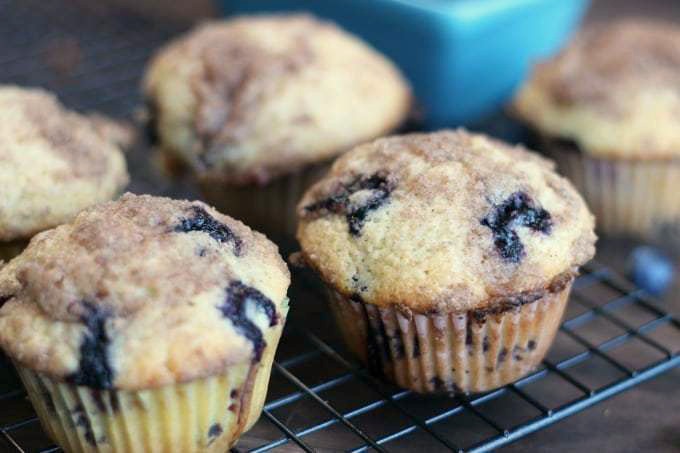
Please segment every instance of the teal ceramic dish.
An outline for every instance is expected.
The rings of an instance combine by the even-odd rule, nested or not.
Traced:
[[[558,50],[578,25],[588,5],[588,0],[219,0],[226,15],[267,12],[306,11],[336,22],[346,29],[362,37],[396,62],[411,81],[424,115],[425,126],[431,128],[468,124],[492,112],[505,102],[524,78],[533,62]]]

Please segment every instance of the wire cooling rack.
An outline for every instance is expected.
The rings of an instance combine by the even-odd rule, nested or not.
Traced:
[[[315,279],[304,271],[295,271],[291,296],[293,308],[274,365],[267,403],[260,421],[238,442],[237,451],[414,451],[488,451],[521,438],[679,365],[680,361],[680,322],[606,267],[596,263],[587,267],[576,282],[564,321],[546,359],[536,371],[515,383],[484,394],[464,397],[428,397],[401,390],[375,378],[355,362],[341,342],[323,301],[324,296]],[[57,92],[66,105],[84,111],[96,110],[128,119],[140,104],[138,87],[143,65],[155,47],[179,30],[128,16],[81,12],[68,2],[28,0],[0,0],[0,83],[41,86]],[[0,451],[35,452],[60,452],[43,433],[23,388],[7,360],[0,355]],[[133,178],[132,191],[194,198],[192,188],[172,184],[161,177],[151,164],[149,149],[141,143],[127,155]]]
[[[291,297],[295,305],[279,349],[273,371],[268,400],[260,421],[242,439],[236,450],[261,452],[278,449],[373,451],[445,451],[487,451],[511,442],[547,426],[653,377],[680,364],[680,322],[604,266],[592,263],[576,281],[566,316],[547,358],[535,372],[512,384],[487,393],[465,397],[427,397],[396,388],[375,378],[355,363],[335,334],[321,299],[322,292],[310,275],[297,273]],[[0,376],[0,433],[16,451],[59,452],[43,434],[24,391],[9,364],[3,364]]]

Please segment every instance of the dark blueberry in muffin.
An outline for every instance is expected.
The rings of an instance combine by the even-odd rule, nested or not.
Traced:
[[[472,326],[472,319],[468,319],[466,326],[466,331],[465,344],[469,347],[471,347],[473,343],[474,335],[474,334]]]
[[[42,396],[45,402],[47,408],[51,413],[56,414],[56,406],[54,401],[48,389],[40,378],[36,382]]]
[[[306,213],[324,215],[331,214],[344,214],[347,220],[350,234],[354,236],[359,236],[369,213],[379,208],[388,201],[389,195],[394,189],[394,184],[388,179],[386,174],[379,172],[369,176],[359,176],[349,183],[341,186],[327,198],[308,205],[304,209]]]
[[[180,224],[174,227],[174,232],[189,232],[196,231],[205,233],[218,242],[223,243],[227,242],[232,243],[234,254],[240,256],[242,249],[242,240],[237,236],[225,225],[216,220],[203,208],[199,206],[192,206],[193,215],[187,218],[181,219]]]
[[[367,366],[370,372],[374,374],[382,377],[384,373],[383,368],[383,358],[380,352],[380,347],[379,347],[375,338],[373,335],[369,335],[366,347]]]
[[[80,428],[84,430],[83,436],[87,442],[91,445],[96,446],[97,442],[92,426],[88,418],[82,405],[78,403],[78,405],[74,407],[72,411],[74,416],[75,425]]]
[[[368,290],[368,286],[363,283],[358,275],[353,275],[352,278],[352,284],[355,289],[359,292],[365,292]]]
[[[208,434],[209,437],[217,437],[224,431],[219,423],[215,423],[210,426]]]
[[[90,393],[99,411],[104,412],[108,412],[107,403],[107,399],[112,412],[118,411],[120,407],[120,402],[117,390],[112,390],[105,392],[95,389],[91,389]]]
[[[502,348],[499,352],[497,362],[500,363],[504,362],[506,358],[508,353],[507,348]]]
[[[421,353],[420,348],[420,343],[418,335],[414,335],[413,340],[413,355],[414,359],[419,357]]]
[[[395,359],[402,359],[405,355],[405,346],[403,342],[402,337],[397,332],[395,335],[390,337],[391,347],[394,352]]]
[[[515,192],[500,204],[495,206],[492,212],[481,220],[481,224],[491,229],[494,240],[494,244],[503,259],[509,262],[519,263],[525,254],[524,248],[515,229],[521,227],[527,227],[534,231],[546,234],[550,233],[552,226],[552,220],[549,212],[538,206],[525,192]]]
[[[515,346],[513,350],[513,356],[514,360],[518,361],[522,361],[523,359],[523,355],[522,357],[521,353],[525,352],[524,349],[518,346]]]
[[[74,373],[67,377],[67,381],[75,384],[97,389],[109,389],[113,386],[114,373],[111,367],[108,355],[110,339],[106,330],[106,322],[109,316],[107,312],[87,301],[82,302],[85,313],[81,318],[87,329],[80,346],[80,358],[78,370]]]
[[[233,281],[226,290],[227,294],[224,303],[218,307],[222,314],[231,321],[237,330],[243,335],[253,344],[254,354],[254,359],[259,362],[263,350],[266,345],[261,330],[247,316],[247,307],[248,303],[254,304],[257,310],[265,313],[269,320],[269,326],[276,326],[278,319],[275,306],[271,300],[255,288],[246,285],[238,281]]]
[[[431,377],[430,382],[434,387],[436,391],[441,391],[446,389],[446,386],[443,380],[436,376],[432,378]]]
[[[378,326],[378,335],[376,335],[376,339],[377,343],[381,346],[381,349],[386,360],[391,360],[392,357],[390,347],[390,338],[386,331],[384,323],[382,323],[380,319],[377,320]]]
[[[208,433],[208,437],[209,441],[208,445],[212,444],[213,441],[223,433],[223,429],[222,427],[219,423],[215,423],[210,426]]]
[[[463,393],[461,389],[454,383],[446,383],[440,378],[436,376],[432,378],[431,377],[430,382],[434,388],[434,392],[444,392]]]

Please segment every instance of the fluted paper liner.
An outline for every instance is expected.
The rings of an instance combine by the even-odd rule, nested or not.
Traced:
[[[548,139],[542,139],[545,152],[557,163],[559,171],[569,179],[584,197],[595,217],[599,229],[609,234],[634,234],[644,237],[654,235],[661,229],[670,225],[680,225],[680,159],[632,159],[599,157],[591,156],[575,147],[567,144],[562,145]]]
[[[293,239],[297,228],[296,206],[307,189],[324,175],[330,167],[330,162],[324,162],[307,166],[293,173],[281,177],[264,186],[249,186],[241,187],[224,185],[218,182],[211,182],[205,181],[201,183],[201,190],[207,202],[213,205],[222,212],[242,221],[254,229],[276,239]]]
[[[453,392],[462,393],[487,391],[512,382],[526,375],[538,366],[551,344],[559,326],[567,301],[572,282],[570,281],[561,291],[547,294],[539,299],[498,312],[476,310],[460,313],[438,314],[405,314],[396,306],[380,307],[346,298],[331,290],[330,303],[345,341],[351,351],[375,373],[382,375],[399,386],[421,393]]]
[[[172,452],[182,453],[215,452],[224,453],[235,444],[241,434],[251,428],[259,417],[265,400],[272,363],[282,328],[282,324],[266,333],[267,346],[260,361],[256,363],[249,362],[231,366],[222,374],[193,381],[146,390],[96,390],[55,380],[17,364],[18,371],[45,432],[68,453],[125,453]]]

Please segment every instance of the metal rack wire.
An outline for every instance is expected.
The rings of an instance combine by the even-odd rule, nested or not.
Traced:
[[[335,448],[353,451],[407,451],[414,437],[420,447],[461,451],[487,451],[511,442],[554,423],[680,364],[680,322],[605,267],[593,263],[576,282],[567,315],[549,355],[538,370],[511,385],[484,394],[465,397],[422,397],[380,381],[354,362],[318,313],[307,310],[289,321],[273,371],[269,398],[260,421],[240,442],[239,450],[261,452],[292,444],[306,451],[322,448]],[[58,451],[42,433],[23,390],[8,364],[3,367],[0,394],[0,433],[16,451]],[[310,303],[322,297],[320,290],[308,275],[298,275],[296,291]],[[311,317],[317,320],[315,328],[304,328]]]
[[[680,322],[604,266],[592,263],[576,282],[567,313],[550,352],[540,368],[515,383],[481,395],[453,397],[423,397],[382,382],[358,365],[342,345],[323,303],[321,291],[314,279],[303,271],[296,271],[291,298],[296,303],[278,352],[273,372],[267,404],[259,423],[239,441],[238,451],[298,450],[409,451],[417,447],[426,451],[487,451],[509,443],[578,412],[680,364]],[[137,18],[85,15],[66,3],[19,0],[0,0],[0,82],[42,86],[57,92],[67,105],[82,110],[96,109],[115,116],[127,117],[139,104],[138,85],[144,64],[154,47],[178,30],[156,26]],[[60,452],[41,431],[39,423],[9,362],[0,355],[0,451]],[[170,194],[187,194],[187,189],[162,182],[148,165],[148,152],[142,145],[129,154],[133,176],[133,190]],[[53,59],[55,41],[57,57],[65,52],[77,54],[69,66]]]

